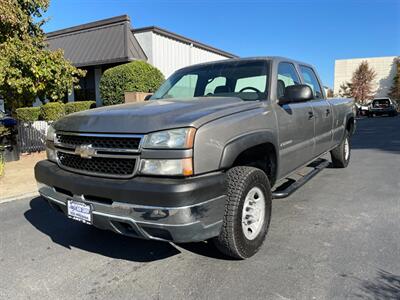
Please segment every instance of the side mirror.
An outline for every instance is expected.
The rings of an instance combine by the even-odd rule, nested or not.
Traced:
[[[279,98],[279,104],[293,103],[298,102],[304,102],[310,100],[314,98],[312,89],[307,85],[293,85],[285,88],[284,95],[280,100]]]
[[[144,101],[148,101],[152,96],[152,94],[149,94],[145,96]]]

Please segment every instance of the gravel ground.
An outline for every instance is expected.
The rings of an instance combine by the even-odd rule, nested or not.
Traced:
[[[246,261],[224,260],[212,246],[204,242],[178,246],[170,244],[131,239],[75,222],[50,209],[41,198],[32,198],[0,204],[0,299],[75,299],[79,298],[98,299],[239,299],[400,299],[400,117],[366,119],[358,121],[358,130],[353,139],[352,161],[347,169],[326,169],[289,198],[274,201],[270,231],[265,244],[257,255]]]

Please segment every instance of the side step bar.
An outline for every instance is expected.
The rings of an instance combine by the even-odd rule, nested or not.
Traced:
[[[312,165],[315,164],[315,165],[311,171],[297,180],[289,179],[278,187],[272,192],[272,198],[275,199],[280,199],[288,197],[316,175],[322,170],[329,165],[329,161],[323,159],[319,161],[315,161]]]

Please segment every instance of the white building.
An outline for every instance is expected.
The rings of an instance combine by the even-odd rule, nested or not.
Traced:
[[[196,41],[157,27],[146,27],[133,30],[134,35],[147,57],[148,62],[159,69],[166,77],[170,76],[176,70],[190,65],[200,63],[236,57],[235,55],[226,52]]]
[[[88,75],[80,81],[81,89],[75,91],[68,97],[68,101],[91,100],[96,100],[98,106],[102,104],[100,97],[99,84],[102,73],[107,69],[114,66],[136,60],[144,60],[156,67],[167,77],[180,68],[198,63],[238,57],[232,54],[194,40],[157,27],[132,28],[130,18],[125,15],[80,25],[47,33],[47,40],[50,49],[63,49],[65,57],[78,67],[86,70]]]
[[[376,72],[376,76],[373,85],[376,92],[375,97],[386,97],[392,85],[393,79],[395,75],[396,71],[396,65],[394,60],[397,56],[391,56],[387,57],[360,58],[354,59],[341,59],[335,61],[334,86],[334,93],[335,95],[339,94],[340,86],[343,83],[351,81],[354,72],[358,67],[362,61],[367,61],[370,67]]]

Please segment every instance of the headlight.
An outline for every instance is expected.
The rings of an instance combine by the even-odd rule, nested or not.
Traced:
[[[54,127],[51,124],[48,128],[47,133],[47,138],[46,136],[47,141],[54,141],[55,137],[55,133],[56,135]]]
[[[194,138],[196,129],[194,128],[179,128],[181,129],[176,129],[157,132],[150,134],[147,136],[143,146],[144,148],[155,149],[187,149],[193,147]]]
[[[55,137],[56,133],[54,128],[51,124],[48,128],[46,138],[46,152],[48,160],[55,162],[57,161],[56,152],[54,146]]]
[[[51,161],[55,162],[57,161],[57,157],[56,152],[54,148],[47,147],[46,150],[47,159]]]
[[[188,176],[193,175],[193,171],[192,158],[185,158],[183,159],[142,159],[140,167],[140,173],[148,175],[154,175],[175,176]]]

